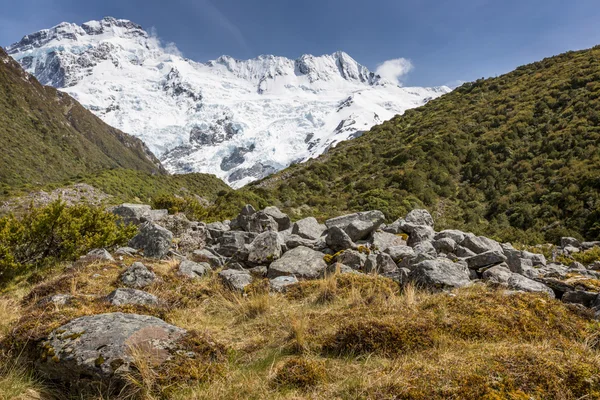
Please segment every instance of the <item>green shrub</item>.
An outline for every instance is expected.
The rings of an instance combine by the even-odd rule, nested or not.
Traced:
[[[100,208],[86,205],[67,206],[62,200],[57,200],[46,206],[35,208],[31,208],[21,217],[16,217],[12,215],[0,218],[0,282],[5,281],[16,275],[49,265],[53,262],[74,260],[92,249],[124,244],[135,234],[136,230],[134,226],[118,226],[116,216]]]
[[[204,220],[208,214],[208,209],[201,204],[199,200],[193,197],[183,197],[171,195],[162,195],[153,200],[152,204],[154,209],[167,209],[172,214],[181,213],[185,214],[188,219],[195,221]]]

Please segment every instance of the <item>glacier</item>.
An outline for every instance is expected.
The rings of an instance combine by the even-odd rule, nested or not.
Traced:
[[[107,123],[143,140],[161,161],[167,170],[173,173],[200,172],[214,174],[233,187],[237,188],[291,165],[320,155],[339,142],[358,137],[373,126],[449,92],[449,87],[404,87],[380,77],[342,51],[323,56],[303,55],[295,60],[266,54],[249,60],[237,60],[226,55],[204,63],[184,58],[173,45],[163,45],[160,40],[132,21],[106,17],[101,20],[82,24],[64,23],[26,36],[20,41],[6,48],[8,53],[43,84],[53,86],[69,94]]]

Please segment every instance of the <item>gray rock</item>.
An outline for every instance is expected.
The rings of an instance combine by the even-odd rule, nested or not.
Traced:
[[[467,269],[460,265],[452,262],[446,259],[439,258],[434,260],[428,260],[420,262],[413,267],[409,275],[409,279],[413,281],[417,284],[432,289],[447,289],[463,287],[470,284],[469,274]]]
[[[190,257],[193,261],[201,263],[209,263],[211,268],[216,269],[222,267],[225,263],[225,259],[221,256],[212,252],[207,248],[203,249],[194,251]]]
[[[566,246],[563,248],[563,252],[567,254],[579,253],[580,252],[580,248],[572,246]]]
[[[277,232],[268,231],[258,235],[250,245],[249,248],[249,253],[247,261],[251,264],[257,265],[258,264],[268,264],[275,260],[279,259],[281,257],[283,244],[280,237]]]
[[[131,247],[119,247],[115,252],[116,255],[128,256],[132,256],[136,255],[137,251],[137,250]]]
[[[339,255],[337,256],[335,261],[356,270],[362,270],[367,260],[367,256],[363,253],[359,252],[355,250],[350,249],[344,251]]]
[[[432,243],[432,242],[427,241],[423,241],[415,245],[413,249],[416,254],[426,254],[430,255],[434,257],[437,257],[437,252],[435,248]]]
[[[462,258],[466,258],[471,257],[476,255],[476,253],[460,245],[457,245],[454,251],[454,253],[457,257]]]
[[[569,266],[569,270],[576,270],[574,271],[581,270],[586,270],[586,268],[583,264],[576,261],[573,261]]]
[[[189,220],[185,214],[181,213],[170,215],[166,215],[162,218],[158,220],[154,220],[155,223],[172,232],[175,237],[179,237],[185,232],[189,230],[193,227],[197,226],[198,222],[193,222]]]
[[[206,228],[211,238],[213,243],[216,243],[223,233],[230,230],[230,226],[221,222],[214,222],[206,225]]]
[[[162,258],[168,254],[173,238],[173,234],[166,229],[152,222],[145,222],[140,226],[138,234],[129,242],[129,246],[134,248],[143,250],[145,256],[153,258]]]
[[[129,204],[125,203],[116,207],[112,209],[112,213],[120,217],[124,224],[130,224],[139,225],[147,221],[151,211],[151,206],[147,205],[135,204]]]
[[[283,231],[289,229],[292,225],[289,216],[282,212],[276,207],[270,206],[263,210],[264,213],[272,218],[277,222],[278,226],[278,231]]]
[[[389,274],[393,273],[397,270],[397,266],[391,257],[391,256],[385,253],[380,253],[376,255],[372,254],[368,256],[364,266],[364,270],[369,273],[374,272],[380,274]]]
[[[483,253],[487,251],[494,251],[503,252],[503,250],[499,243],[493,240],[483,236],[473,236],[467,235],[464,240],[460,243],[463,247],[467,248],[477,254]]]
[[[424,261],[429,261],[438,259],[436,257],[425,253],[415,253],[414,255],[405,257],[397,264],[399,268],[406,268],[410,270],[416,265]]]
[[[486,270],[482,274],[483,280],[498,284],[507,285],[513,273],[508,267],[507,264],[503,263],[492,267]]]
[[[390,255],[395,262],[398,262],[407,257],[413,256],[415,253],[412,247],[406,246],[393,246],[395,247],[390,247],[385,250],[384,252]]]
[[[177,243],[177,250],[181,253],[187,255],[192,254],[196,250],[204,248],[210,240],[209,235],[204,224],[199,224],[194,226],[181,234]]]
[[[231,222],[230,227],[231,230],[235,230],[239,229],[246,230],[247,224],[250,216],[256,213],[256,209],[251,205],[247,203],[242,209],[237,217]]]
[[[245,249],[245,245],[251,243],[257,235],[254,233],[243,232],[237,231],[229,231],[223,233],[219,240],[219,246],[217,250],[219,254],[226,257],[230,257],[236,254],[236,253]]]
[[[600,271],[600,261],[596,261],[588,265],[588,269],[596,271]]]
[[[403,246],[407,244],[405,240],[401,237],[394,234],[389,233],[381,231],[376,231],[372,233],[371,242],[374,248],[380,251],[385,251],[388,247]]]
[[[587,250],[591,249],[595,247],[600,247],[600,241],[591,241],[587,242],[583,242],[581,243],[581,247],[583,250]]]
[[[461,243],[465,238],[465,233],[461,231],[457,230],[443,230],[435,235],[433,239],[438,240],[447,238],[451,239],[456,243]]]
[[[397,283],[401,285],[403,285],[409,282],[409,278],[410,270],[406,268],[398,268],[397,270],[392,273],[382,274],[381,276],[391,279]]]
[[[128,268],[125,271],[121,276],[120,280],[125,286],[140,289],[148,286],[155,282],[157,278],[155,274],[151,271],[143,264],[139,262],[135,262]]]
[[[395,234],[400,234],[405,232],[402,229],[403,224],[406,222],[404,219],[398,219],[391,224],[389,225],[382,225],[381,230],[388,233]]]
[[[580,304],[586,307],[592,307],[595,303],[598,296],[598,292],[593,292],[577,290],[578,291],[571,291],[564,293],[561,299],[564,303]]]
[[[571,237],[562,237],[560,243],[561,241],[561,247],[565,248],[568,247],[572,247],[579,248],[581,247],[581,243],[578,239]]]
[[[296,284],[300,281],[294,276],[280,276],[270,280],[270,287],[273,291],[281,293],[286,291],[289,286]]]
[[[263,278],[267,276],[268,268],[267,266],[259,266],[251,268],[247,271],[249,272],[254,276],[261,278]]]
[[[285,238],[285,244],[288,250],[301,246],[312,248],[314,248],[316,244],[316,240],[308,239],[307,239],[295,234],[291,234]]]
[[[110,387],[116,393],[125,386],[126,381],[125,376],[132,371],[134,359],[131,353],[132,348],[143,349],[146,354],[151,355],[153,365],[159,365],[170,359],[177,346],[177,341],[186,334],[185,330],[174,326],[154,317],[142,315],[118,313],[111,313],[80,317],[54,330],[40,346],[41,355],[36,362],[37,370],[47,379],[64,382],[78,391],[96,394],[104,392]]]
[[[352,241],[355,241],[367,238],[369,234],[379,228],[380,225],[384,222],[385,218],[382,212],[377,210],[373,211],[361,212],[342,216],[330,219],[324,222],[328,229],[335,227],[339,228],[346,232]]]
[[[518,274],[513,273],[510,278],[507,284],[509,289],[522,291],[529,292],[539,292],[548,294],[551,298],[555,297],[553,290],[545,284],[533,280]]]
[[[115,260],[106,249],[94,249],[89,252],[84,256],[80,257],[75,264],[76,268],[78,266],[88,265],[97,262],[114,262]]]
[[[238,291],[243,292],[245,287],[252,283],[253,279],[252,275],[248,271],[242,270],[233,269],[224,270],[218,273],[224,284],[231,289]]]
[[[269,266],[267,276],[271,279],[281,276],[295,276],[301,279],[315,279],[319,277],[321,273],[327,266],[326,262],[323,260],[324,254],[302,246],[291,250],[284,254],[280,259],[275,261]]]
[[[455,250],[457,245],[455,241],[452,238],[448,237],[444,237],[439,239],[435,239],[432,243],[433,246],[438,253],[443,253],[447,254],[454,253]]]
[[[505,262],[507,258],[502,252],[490,250],[465,259],[470,269],[476,269],[484,267],[491,266]]]
[[[248,232],[261,233],[269,231],[277,232],[279,230],[278,225],[274,218],[262,211],[259,211],[249,216],[246,224],[243,228]]]
[[[115,306],[128,305],[136,305],[155,306],[159,304],[159,301],[157,297],[151,294],[144,291],[139,290],[130,288],[119,288],[110,293],[106,298],[108,302]]]
[[[292,234],[297,235],[303,238],[312,240],[316,240],[321,237],[327,228],[323,225],[318,223],[318,221],[313,217],[308,217],[295,222],[292,227]]]
[[[329,265],[328,265],[326,269],[321,272],[320,278],[326,278],[326,277],[337,273],[340,274],[344,274],[351,273],[356,274],[360,274],[362,273],[357,270],[356,270],[351,267],[338,262],[339,263],[333,263]]]
[[[337,226],[332,226],[328,231],[326,239],[327,246],[336,252],[343,250],[349,249],[356,248],[355,244],[347,233],[341,228]]]
[[[434,222],[432,217],[428,211],[423,209],[415,209],[410,211],[404,220],[408,223],[416,225],[425,225],[429,226],[433,228],[434,226]]]
[[[409,223],[405,223],[402,228],[409,233],[409,236],[407,244],[412,247],[413,247],[423,242],[428,242],[432,241],[435,234],[433,228],[427,225],[416,225]]]
[[[37,307],[45,307],[51,305],[58,307],[69,305],[74,299],[74,296],[69,294],[57,294],[53,295],[47,296],[39,300],[36,304]]]
[[[211,271],[211,265],[206,262],[198,263],[193,261],[187,260],[183,260],[179,265],[177,273],[182,276],[185,276],[192,279],[199,278],[207,274]]]

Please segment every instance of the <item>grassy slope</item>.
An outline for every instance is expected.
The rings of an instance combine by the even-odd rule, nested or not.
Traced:
[[[460,227],[512,239],[554,240],[564,234],[582,235],[591,239],[600,238],[600,46],[589,50],[567,53],[519,68],[509,74],[464,85],[453,92],[376,127],[359,139],[342,143],[316,160],[293,166],[245,189],[271,201],[277,201],[286,208],[305,214],[328,216],[356,210],[381,209],[390,220],[399,217],[415,206],[425,206],[432,211],[440,226]],[[549,230],[542,229],[555,223]]]
[[[481,286],[456,291],[454,296],[419,292],[409,286],[402,291],[390,280],[374,276],[339,275],[320,281],[305,282],[283,294],[265,294],[257,283],[246,297],[223,288],[216,274],[197,280],[183,280],[175,275],[176,262],[155,262],[143,260],[162,278],[147,290],[167,302],[163,308],[114,307],[85,295],[105,295],[114,289],[122,267],[116,264],[93,265],[56,274],[37,286],[20,286],[0,298],[0,339],[19,354],[23,346],[30,346],[49,331],[78,316],[113,311],[149,313],[181,327],[200,332],[217,356],[211,364],[197,358],[167,374],[140,367],[140,374],[132,378],[132,388],[142,399],[237,399],[241,398],[282,399],[362,398],[367,399],[510,399],[544,398],[565,399],[598,398],[600,394],[600,354],[598,348],[599,325],[561,303],[539,294],[505,294],[501,291]],[[0,371],[0,390],[15,396],[30,388],[42,392],[50,391],[9,357],[2,360],[7,372]],[[37,297],[66,292],[80,299],[70,306],[41,309],[34,306]]]
[[[141,141],[105,124],[98,118],[85,109],[71,97],[50,87],[43,87],[36,79],[29,75],[0,48],[0,146],[2,154],[0,161],[0,189],[6,189],[27,184],[38,185],[59,181],[80,174],[87,174],[110,168],[125,168],[153,173],[164,173],[158,161]]]

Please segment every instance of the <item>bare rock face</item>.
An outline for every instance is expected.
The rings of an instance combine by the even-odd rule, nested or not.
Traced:
[[[157,366],[170,359],[176,347],[176,342],[186,334],[185,330],[169,324],[155,317],[133,314],[110,313],[80,317],[54,330],[40,346],[40,357],[36,364],[38,371],[46,378],[64,383],[79,392],[103,392],[110,388],[118,389],[124,385],[124,375],[131,371],[134,360],[132,352],[140,352],[152,365]]]

